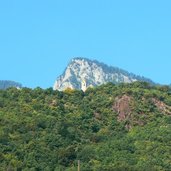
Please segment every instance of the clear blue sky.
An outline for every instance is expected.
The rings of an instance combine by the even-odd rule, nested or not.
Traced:
[[[44,88],[52,86],[57,76],[61,74],[72,57],[86,57],[92,59],[96,59],[107,64],[119,67],[134,73],[148,77],[157,82],[164,84],[171,83],[171,1],[169,0],[47,0],[0,0],[0,59],[1,63],[0,70],[0,80],[12,80],[20,82],[25,86],[32,87],[40,86]]]

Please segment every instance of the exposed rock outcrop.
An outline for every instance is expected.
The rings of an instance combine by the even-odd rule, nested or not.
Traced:
[[[97,61],[90,60],[85,58],[73,58],[67,67],[62,75],[58,77],[53,86],[54,90],[58,90],[62,91],[68,88],[75,89],[79,89],[85,91],[88,87],[92,87],[102,85],[102,84],[110,82],[115,83],[122,83],[122,82],[126,83],[130,83],[136,81],[144,81],[152,83],[153,82],[149,79],[143,77],[137,76],[124,70],[115,67],[111,67]]]

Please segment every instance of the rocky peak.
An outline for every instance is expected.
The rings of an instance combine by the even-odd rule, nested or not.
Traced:
[[[84,58],[76,57],[78,58],[73,58],[70,62],[62,75],[57,78],[54,85],[54,90],[58,90],[62,91],[68,88],[75,89],[79,89],[85,91],[88,87],[92,87],[100,85],[108,82],[119,83],[123,82],[128,83],[129,83],[140,80],[143,81],[152,82],[152,81],[143,77],[137,76],[124,70],[115,67],[111,67],[97,61]]]

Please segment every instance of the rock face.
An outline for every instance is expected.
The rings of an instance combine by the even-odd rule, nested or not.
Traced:
[[[113,110],[118,113],[118,120],[121,121],[126,120],[126,117],[130,117],[129,116],[131,113],[131,104],[132,100],[130,96],[124,95],[123,96],[119,98],[117,97],[115,100],[115,102],[113,106]]]
[[[108,82],[117,83],[122,83],[122,82],[126,83],[130,83],[136,81],[141,81],[152,82],[151,80],[143,77],[137,76],[124,70],[115,67],[111,67],[97,61],[84,58],[73,58],[67,67],[62,75],[58,77],[53,86],[54,90],[58,90],[62,91],[68,88],[75,89],[83,90],[84,91],[89,87],[94,87]]]

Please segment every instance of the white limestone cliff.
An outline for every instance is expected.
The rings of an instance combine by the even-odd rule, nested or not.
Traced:
[[[101,85],[108,82],[119,83],[123,82],[128,83],[134,82],[134,81],[146,79],[143,77],[135,76],[135,75],[121,69],[114,67],[110,67],[102,63],[84,58],[73,58],[62,75],[57,78],[53,87],[55,91],[56,90],[62,91],[68,88],[75,89],[79,89],[85,91],[88,87],[92,87],[96,86]],[[152,81],[147,79],[148,82]]]

